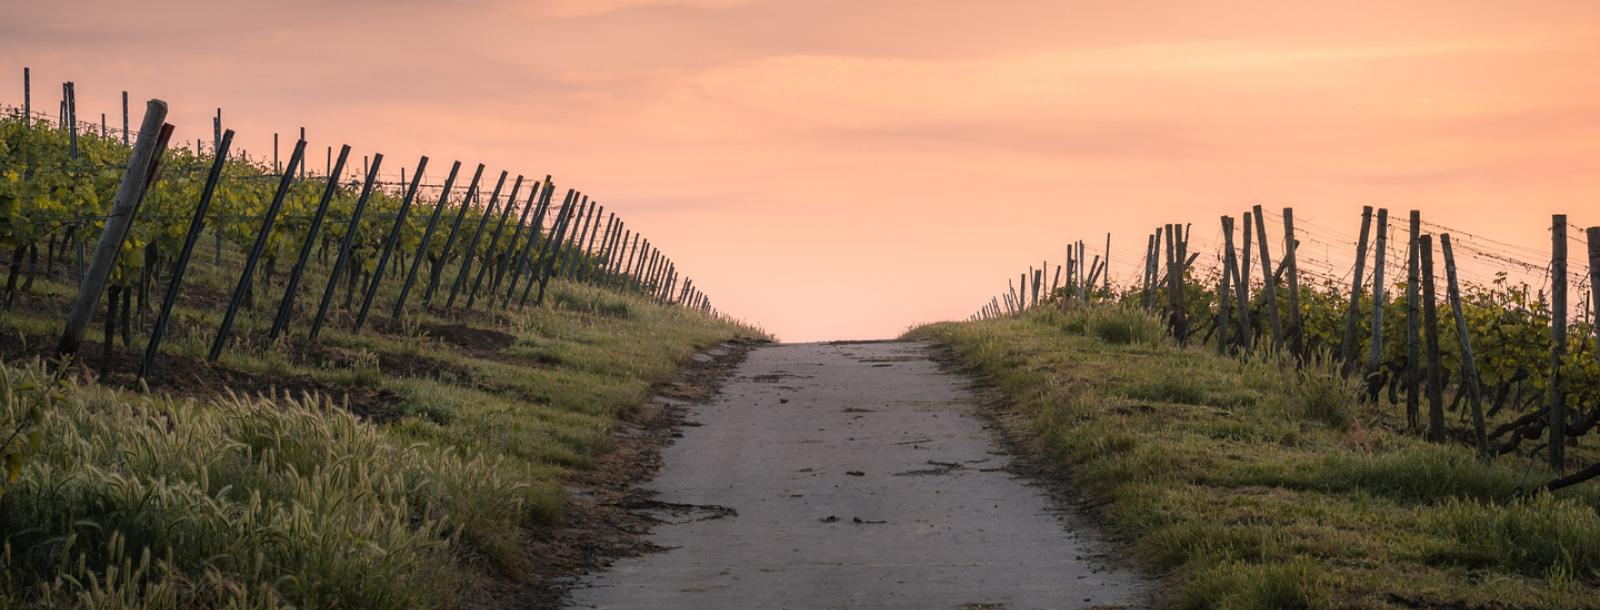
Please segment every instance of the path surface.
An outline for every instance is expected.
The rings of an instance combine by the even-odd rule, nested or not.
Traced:
[[[1126,569],[1108,567],[1103,545],[1055,508],[1049,497],[1005,469],[1009,460],[975,411],[975,399],[963,380],[939,370],[927,347],[910,342],[777,345],[755,349],[711,404],[692,407],[682,438],[663,450],[664,468],[649,485],[664,507],[649,540],[671,550],[622,560],[606,572],[585,578],[573,591],[572,605],[579,608],[926,608],[1008,609],[1142,606],[1148,585]]]

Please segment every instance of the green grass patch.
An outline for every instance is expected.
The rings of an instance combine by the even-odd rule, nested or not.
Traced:
[[[1182,608],[1600,608],[1600,492],[1587,485],[1536,498],[1516,499],[1518,491],[1553,476],[1541,466],[1511,456],[1484,463],[1467,445],[1432,445],[1404,431],[1404,405],[1362,405],[1356,387],[1322,357],[1299,366],[1270,357],[1229,358],[1207,349],[1178,347],[1161,333],[1159,321],[1138,310],[1109,308],[1043,309],[1001,319],[925,326],[909,335],[950,347],[964,367],[993,384],[1005,399],[1002,422],[1042,463],[1056,467],[1102,506],[1107,523],[1154,572],[1171,575],[1164,606]]]

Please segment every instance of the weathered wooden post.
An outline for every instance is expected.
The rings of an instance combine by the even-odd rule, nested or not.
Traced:
[[[1407,315],[1406,409],[1408,429],[1414,432],[1420,429],[1420,393],[1419,388],[1422,368],[1419,332],[1420,325],[1419,270],[1420,210],[1411,210],[1409,220],[1410,238],[1409,238],[1406,299]]]
[[[295,168],[302,160],[305,145],[305,141],[299,141],[292,152],[287,172],[283,172],[279,179],[279,183],[260,226],[219,327],[208,353],[207,360],[214,363],[218,360],[231,335],[231,331],[239,307],[246,293],[251,290],[254,272],[275,224],[276,217],[290,188]]]
[[[469,276],[476,250],[482,235],[497,205],[505,181],[508,176],[508,172],[503,170],[492,193],[491,198],[481,215],[476,228],[466,245],[461,265],[453,282],[450,294],[446,302],[446,308],[453,308],[457,297]],[[517,180],[517,185],[520,186],[521,176]]]
[[[577,230],[568,241],[568,246],[562,268],[562,278],[567,279],[575,279],[577,268],[581,266],[587,239],[590,233],[590,226],[596,223],[602,207],[596,199],[588,208],[587,212],[583,217],[581,225],[575,225]],[[657,289],[661,288],[658,282]],[[660,269],[664,271],[664,266]]]
[[[1586,228],[1586,233],[1590,278],[1592,316],[1591,321],[1592,329],[1596,336],[1597,347],[1600,347],[1600,226]],[[1595,357],[1600,361],[1600,349],[1595,349]]]
[[[1111,233],[1106,233],[1105,248],[1103,259],[1108,268],[1110,259],[1111,239]],[[1110,293],[1110,286],[1109,269],[1103,275],[1103,290],[1108,296]]]
[[[162,153],[164,142],[163,133],[170,134],[164,123],[168,110],[165,101],[153,98],[149,103],[140,130],[94,252],[70,308],[65,328],[56,348],[58,356],[70,357],[76,355],[91,318],[98,305],[132,222],[134,213],[149,186]]]
[[[634,265],[634,259],[637,253],[639,246],[639,234],[634,233],[630,230],[632,240],[632,244],[629,248],[629,252],[627,256],[627,260],[621,271],[619,282],[619,287],[626,288],[631,279],[630,275]]]
[[[1381,378],[1381,365],[1383,345],[1383,329],[1385,302],[1385,266],[1388,225],[1386,208],[1379,208],[1377,215],[1377,233],[1375,246],[1372,282],[1372,308],[1369,353],[1367,376],[1368,396],[1373,403],[1377,403],[1382,385]],[[1451,259],[1447,253],[1447,269]],[[1448,243],[1448,239],[1444,238],[1444,243]]]
[[[1168,306],[1167,316],[1170,329],[1174,337],[1178,339],[1180,346],[1184,343],[1179,322],[1178,296],[1177,291],[1179,286],[1176,280],[1177,274],[1177,255],[1175,233],[1177,229],[1175,225],[1169,224],[1165,226],[1166,232],[1166,250],[1165,254],[1166,272],[1166,288],[1168,295]]]
[[[549,254],[539,278],[539,288],[535,301],[535,306],[542,306],[544,296],[547,290],[549,280],[555,272],[557,260],[562,254],[562,249],[566,242],[570,242],[572,236],[571,229],[576,227],[575,217],[584,213],[584,208],[588,202],[587,196],[580,193],[573,192],[573,201],[577,202],[576,210],[572,209],[573,205],[564,205],[559,225],[552,233],[552,238],[548,243],[551,247]],[[547,258],[542,255],[541,259]]]
[[[539,237],[543,224],[543,216],[549,215],[549,205],[544,206],[545,210],[540,213],[533,224],[533,234],[530,239],[529,248],[535,243],[539,243],[538,259],[528,258],[528,281],[518,301],[519,309],[525,305],[534,285],[540,282],[544,276],[544,270],[550,262],[548,259],[553,251],[553,246],[562,225],[577,197],[577,192],[573,189],[568,189],[563,201],[551,223],[549,231],[545,232],[542,241]],[[507,305],[517,285],[520,276],[514,276],[507,294]],[[553,188],[547,185],[547,190]]]
[[[70,142],[70,152],[71,158],[76,159],[78,155],[78,122],[76,118],[75,91],[75,83],[68,81],[65,85],[66,102]]]
[[[1454,317],[1461,360],[1461,385],[1466,393],[1471,410],[1477,447],[1481,455],[1488,456],[1489,452],[1487,441],[1485,420],[1481,403],[1481,395],[1474,355],[1470,342],[1467,323],[1464,317],[1450,235],[1442,234],[1440,239],[1447,275],[1447,290]]]
[[[1566,355],[1568,306],[1567,299],[1567,216],[1563,214],[1552,215],[1552,239],[1551,288],[1552,305],[1551,338],[1552,342],[1551,363],[1551,377],[1548,386],[1549,435],[1548,442],[1551,467],[1559,473],[1564,472],[1565,456],[1567,413],[1564,387],[1565,383],[1564,360]]]
[[[329,171],[326,184],[306,235],[297,256],[296,262],[291,270],[282,299],[269,334],[269,339],[275,339],[286,330],[292,314],[297,291],[312,251],[316,244],[319,233],[332,199],[339,189],[336,171]],[[349,145],[342,145],[337,165],[340,172],[347,161],[350,150]],[[225,156],[223,152],[219,152],[219,156]],[[223,135],[231,133],[231,129]]]
[[[359,232],[361,216],[372,191],[383,157],[382,153],[375,153],[372,157],[372,161],[361,192],[353,209],[344,234],[322,298],[312,324],[308,338],[312,343],[317,340],[336,290],[340,275],[345,269],[356,234]]]
[[[1154,278],[1151,271],[1155,258],[1155,251],[1157,247],[1156,236],[1152,234],[1147,236],[1147,245],[1145,253],[1143,272],[1141,279],[1141,303],[1146,310],[1152,308]]]
[[[472,203],[476,196],[484,165],[480,163],[475,171],[473,178],[462,200],[456,216],[447,235],[446,241],[442,249],[437,262],[431,265],[429,283],[422,302],[425,309],[429,306],[441,280],[443,269],[448,265],[450,254],[460,227]]]
[[[585,267],[580,273],[578,280],[593,283],[605,270],[605,265],[609,260],[606,256],[612,240],[617,221],[615,211],[606,214],[606,221],[604,225],[604,229],[600,234],[598,245],[592,253],[593,263],[592,267]],[[680,295],[678,299],[680,303],[687,298],[687,292]],[[686,287],[690,284],[686,283]]]
[[[459,161],[454,161],[444,183],[438,202],[431,213],[414,255],[405,279],[391,312],[391,317],[397,319],[401,318],[409,294],[416,280],[422,263],[427,257],[428,248],[442,214],[448,206],[449,197],[451,193],[461,165]],[[341,152],[339,167],[342,170],[345,153]],[[336,180],[330,172],[330,185]],[[415,176],[419,176],[423,173],[419,169]],[[478,172],[484,167],[480,164]]]
[[[1362,227],[1359,235],[1357,256],[1354,270],[1345,330],[1339,353],[1341,364],[1346,375],[1351,373],[1355,349],[1357,327],[1359,316],[1359,301],[1362,290],[1367,248],[1373,211],[1372,206],[1363,206],[1362,219]]]
[[[1294,227],[1292,207],[1285,207],[1282,212],[1284,228],[1286,277],[1288,293],[1289,325],[1289,334],[1292,351],[1297,362],[1304,358],[1303,320],[1300,305],[1300,289],[1298,280],[1297,259],[1298,240]]]
[[[507,248],[508,259],[498,267],[489,291],[497,294],[507,273],[511,273],[513,290],[516,282],[516,277],[522,272],[529,249],[538,238],[540,227],[551,189],[550,176],[548,175],[530,190],[529,200],[524,207]],[[510,291],[500,305],[502,309],[509,307]],[[524,231],[528,231],[528,242],[521,242],[521,236]],[[532,225],[528,225],[531,213]]]
[[[587,195],[581,195],[578,200],[576,212],[568,219],[568,223],[562,233],[552,260],[554,264],[551,273],[565,277],[566,273],[572,267],[571,259],[575,244],[593,210]],[[594,205],[598,205],[597,200]]]
[[[1428,364],[1427,389],[1429,404],[1429,418],[1428,441],[1439,443],[1445,440],[1444,404],[1442,382],[1442,366],[1438,333],[1437,300],[1433,268],[1432,251],[1432,239],[1430,235],[1422,235],[1419,239],[1418,245],[1419,259],[1421,264],[1424,320],[1424,332],[1426,343]]]
[[[1283,342],[1283,332],[1276,300],[1277,279],[1273,272],[1266,231],[1264,214],[1260,205],[1253,206],[1259,252],[1259,256],[1263,271],[1263,287],[1264,305],[1268,312],[1268,317],[1273,336],[1273,350],[1281,350]]]
[[[548,174],[545,179],[533,217],[527,229],[528,237],[515,261],[510,274],[510,281],[501,305],[502,309],[509,308],[511,300],[515,297],[517,287],[520,283],[526,269],[530,283],[535,280],[539,264],[533,260],[535,246],[541,246],[549,241],[549,234],[544,231],[545,218],[549,215],[554,187]]]
[[[1252,246],[1255,230],[1256,216],[1251,212],[1247,211],[1242,216],[1242,229],[1243,237],[1242,252],[1239,261],[1240,265],[1241,281],[1246,287],[1250,286],[1251,265],[1253,260],[1252,253]]]
[[[1238,348],[1248,351],[1253,348],[1254,340],[1249,308],[1248,289],[1244,282],[1243,265],[1236,253],[1232,236],[1233,219],[1228,217],[1225,235],[1225,275],[1230,277],[1234,284],[1232,291],[1237,302],[1236,336]]]
[[[352,328],[352,333],[359,333],[364,325],[393,251],[398,242],[410,208],[413,202],[428,161],[428,156],[422,156],[405,193],[389,233],[384,241],[378,261],[366,288],[360,308]]]
[[[494,259],[495,250],[502,234],[510,212],[514,208],[524,177],[519,174],[514,183],[513,188],[508,197],[490,241],[485,250],[482,263],[469,292],[466,307],[471,310],[475,302],[476,297],[486,274],[491,268],[500,266],[499,262]],[[539,186],[535,185],[531,189],[536,192]]]
[[[1077,243],[1077,260],[1079,261],[1078,272],[1078,301],[1087,305],[1088,287],[1088,279],[1087,270],[1083,264],[1087,259],[1085,252],[1085,243],[1080,239]]]
[[[582,281],[587,274],[588,269],[598,261],[594,260],[594,245],[600,231],[600,218],[606,214],[604,205],[599,205],[596,209],[593,222],[586,236],[580,239],[580,247],[577,266],[571,276],[574,281]]]
[[[1223,270],[1220,276],[1217,292],[1218,298],[1218,316],[1215,323],[1217,342],[1217,353],[1222,354],[1226,353],[1229,340],[1229,327],[1231,323],[1230,307],[1231,303],[1229,262],[1232,255],[1233,227],[1233,219],[1225,214],[1221,219],[1221,225],[1224,238],[1224,255]]]
[[[137,376],[140,381],[149,373],[163,337],[174,305],[194,249],[204,225],[204,220],[226,159],[226,152],[230,148],[233,132],[229,129],[223,135],[195,209],[183,245],[171,271],[162,305],[149,336]]]

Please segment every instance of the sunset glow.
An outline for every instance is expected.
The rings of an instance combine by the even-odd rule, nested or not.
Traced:
[[[166,3],[152,12],[139,3],[12,2],[0,27],[0,63],[9,65],[0,104],[21,104],[20,66],[31,66],[36,84],[75,80],[81,117],[117,111],[120,91],[168,100],[179,140],[209,139],[216,107],[252,156],[270,155],[272,135],[305,128],[319,168],[323,147],[349,143],[357,154],[384,153],[391,176],[426,153],[443,172],[451,159],[534,176],[553,174],[558,185],[583,189],[660,243],[724,310],[791,341],[893,337],[913,323],[966,317],[1030,263],[1059,262],[1066,242],[1084,238],[1094,252],[1111,232],[1113,281],[1136,280],[1144,235],[1158,222],[1194,222],[1196,238],[1211,238],[1219,215],[1292,205],[1305,221],[1354,234],[1362,204],[1421,210],[1433,221],[1531,248],[1548,248],[1548,213],[1567,212],[1582,225],[1600,221],[1600,71],[1600,6],[1589,2],[1231,3],[994,1],[558,0],[515,3]]]

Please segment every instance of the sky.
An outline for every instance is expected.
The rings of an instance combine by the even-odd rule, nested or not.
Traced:
[[[1581,227],[1600,223],[1600,2],[1403,2],[923,0],[624,0],[257,2],[5,2],[0,34],[1,103],[20,103],[22,66],[31,67],[38,96],[74,80],[82,118],[118,111],[120,91],[167,100],[179,139],[209,138],[215,108],[252,156],[271,151],[271,134],[306,128],[311,151],[348,142],[357,155],[383,152],[393,175],[425,153],[442,173],[452,159],[539,177],[589,193],[659,245],[723,310],[791,341],[888,338],[917,323],[965,318],[1030,264],[1059,263],[1066,243],[1083,238],[1095,252],[1111,232],[1113,281],[1136,280],[1146,234],[1163,222],[1191,222],[1199,240],[1218,240],[1218,218],[1260,204],[1274,210],[1293,205],[1297,220],[1353,237],[1362,205],[1422,211],[1426,220],[1548,253],[1550,213],[1566,213]],[[1324,243],[1333,266],[1350,257]]]

